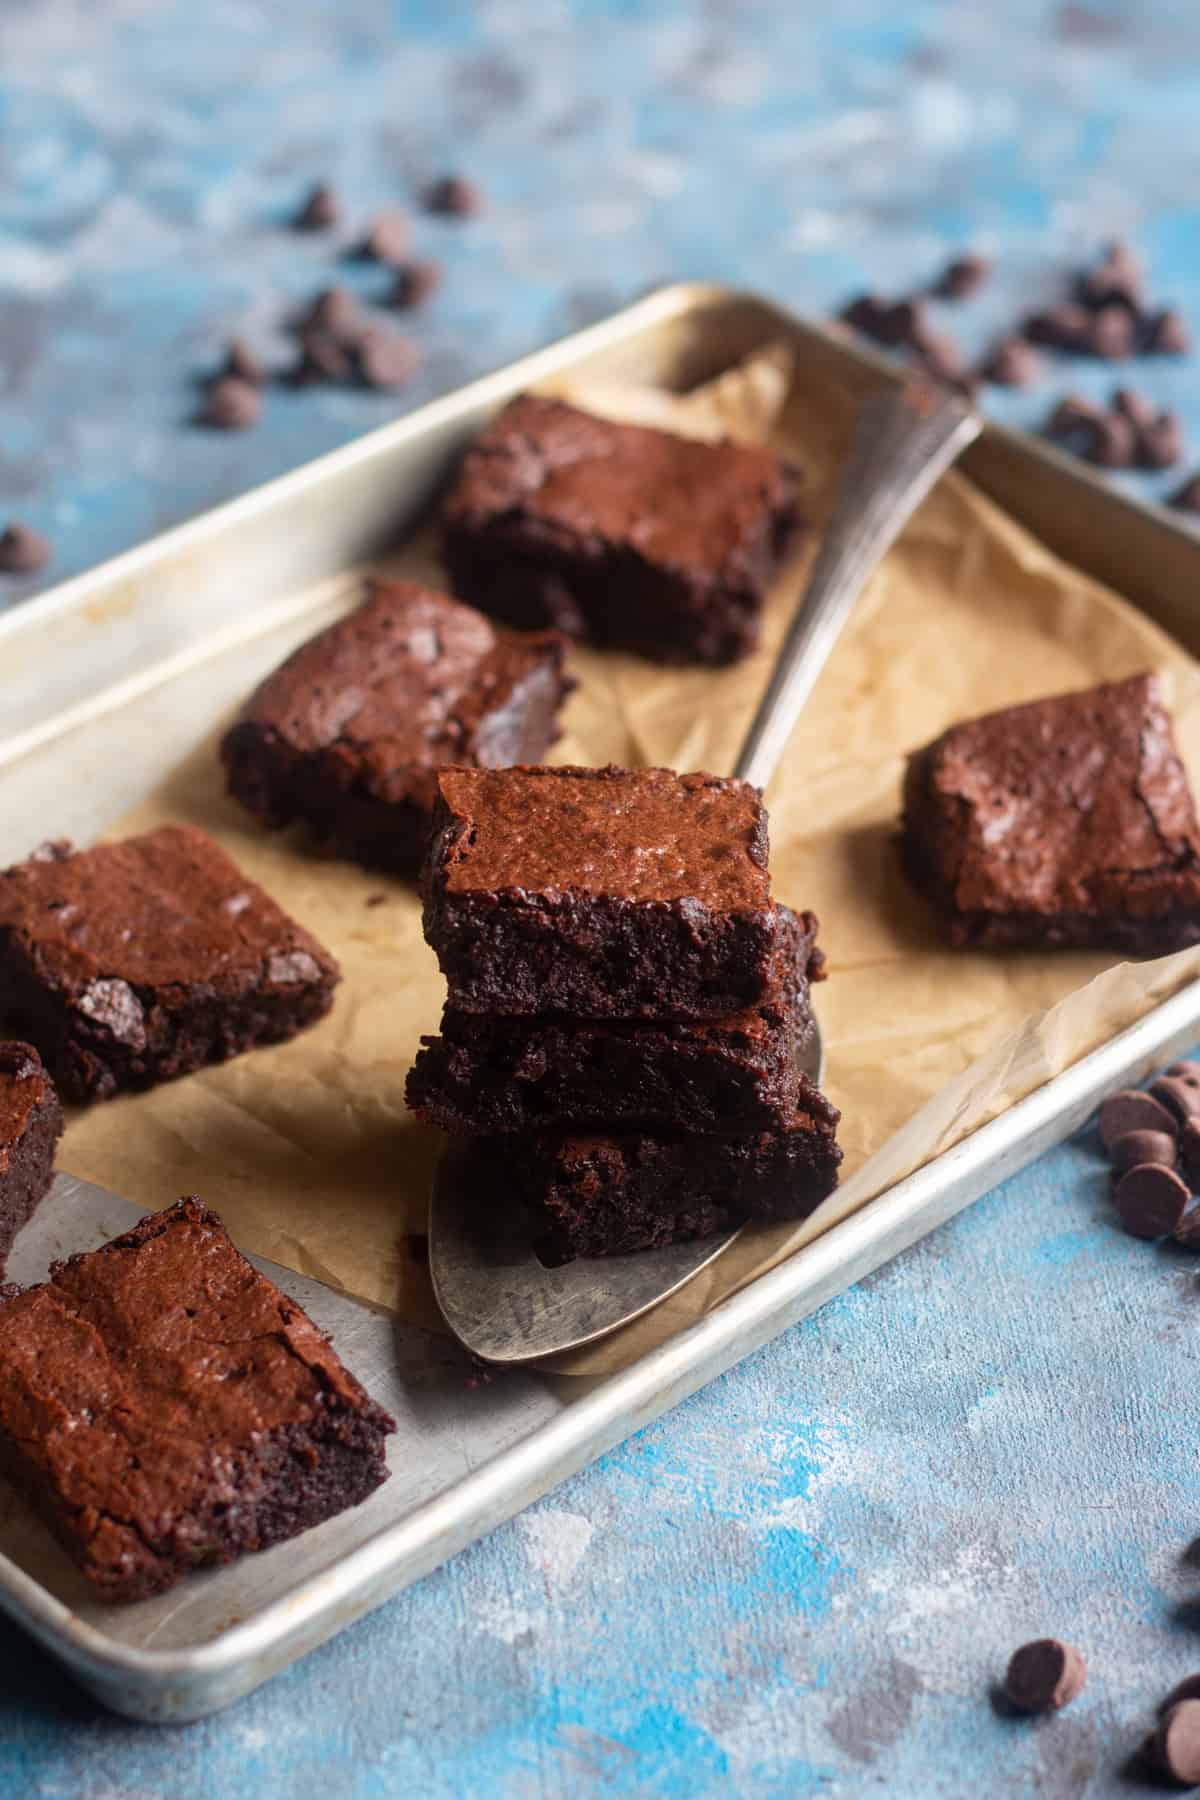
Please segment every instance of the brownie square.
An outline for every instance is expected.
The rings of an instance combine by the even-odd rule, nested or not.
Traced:
[[[481,613],[411,582],[378,582],[359,608],[301,645],[252,695],[220,746],[230,793],[269,828],[304,822],[322,845],[351,861],[414,876],[427,849],[433,800],[433,770],[439,764],[494,766],[540,760],[558,735],[557,710],[574,684],[563,670],[566,640],[554,631],[521,636],[498,632]]]
[[[103,1599],[130,1602],[163,1591],[191,1568],[223,1563],[296,1534],[363,1500],[385,1479],[384,1440],[395,1424],[343,1366],[323,1333],[235,1250],[216,1216],[193,1197],[153,1215],[100,1249],[53,1265],[46,1283],[0,1296],[0,1467],[23,1489]]]
[[[124,1089],[141,1089],[261,1045],[289,1039],[328,1012],[339,973],[335,960],[196,827],[166,826],[136,837],[78,852],[63,844],[46,846],[25,862],[0,872],[0,1020],[6,1030],[35,1044],[65,1099],[80,1102],[106,1098]]]
[[[517,626],[553,625],[603,646],[625,648],[663,662],[733,663],[758,643],[764,595],[778,567],[799,536],[796,473],[766,447],[696,441],[659,430],[611,422],[557,400],[526,394],[510,403],[475,441],[443,506],[443,555],[456,593]]]
[[[842,1154],[834,1136],[839,1115],[807,1078],[801,1076],[799,1104],[786,1129],[733,1135],[547,1134],[526,1138],[478,1139],[482,1153],[501,1165],[542,1230],[541,1255],[548,1262],[634,1251],[727,1231],[747,1221],[776,1222],[805,1218],[835,1187]]]
[[[562,767],[439,771],[433,839],[425,879],[424,930],[446,977],[452,1009],[513,1015],[563,1011],[582,1018],[718,1017],[761,1002],[767,990],[779,919],[770,897],[766,816],[758,791],[739,781],[666,770]]]
[[[57,1093],[34,1048],[21,1042],[0,1042],[0,1281],[4,1280],[5,1262],[17,1234],[32,1215],[51,1184],[57,1142],[63,1130],[63,1114]]]
[[[708,1132],[765,1127],[783,1130],[797,1110],[800,1088],[799,1059],[813,1032],[808,981],[821,972],[822,958],[815,946],[816,919],[810,912],[799,917],[780,906],[780,929],[767,993],[758,1005],[728,1017],[706,1021],[594,1021],[563,1016],[500,1016],[445,1010],[440,1037],[425,1037],[407,1082],[407,1103],[426,1121],[456,1132],[497,1133],[539,1131],[556,1124],[571,1129],[600,1126]]]
[[[1106,948],[1153,955],[1200,942],[1200,841],[1193,799],[1155,676],[1141,676],[996,712],[953,727],[909,759],[904,790],[902,853],[907,874],[943,914],[954,945]]]

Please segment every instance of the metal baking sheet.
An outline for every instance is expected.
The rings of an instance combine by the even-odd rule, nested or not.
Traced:
[[[1193,985],[620,1374],[587,1383],[509,1369],[483,1383],[454,1343],[376,1312],[282,1268],[267,1271],[333,1335],[349,1363],[400,1422],[388,1454],[394,1477],[364,1505],[278,1549],[187,1579],[170,1593],[125,1609],[100,1606],[26,1505],[0,1485],[0,1604],[106,1704],[131,1716],[162,1722],[200,1718],[237,1698],[481,1535],[933,1228],[1077,1127],[1106,1090],[1169,1059],[1200,1036],[1200,985]],[[0,857],[11,862],[49,834],[91,839],[100,825],[136,803],[256,678],[346,601],[345,571],[386,553],[425,509],[453,453],[513,392],[564,370],[671,387],[690,385],[781,336],[793,344],[799,369],[861,389],[889,372],[879,358],[753,297],[695,285],[670,289],[0,617]],[[1087,471],[1031,440],[990,427],[966,459],[972,476],[1065,556],[1123,591],[1194,649],[1200,647],[1200,541],[1166,514],[1117,496]],[[102,1243],[138,1215],[129,1203],[63,1174],[11,1259],[15,1279],[40,1279],[53,1256]]]

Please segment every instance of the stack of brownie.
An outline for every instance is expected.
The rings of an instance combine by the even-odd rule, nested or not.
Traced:
[[[546,1260],[627,1251],[717,1232],[748,1220],[804,1217],[834,1188],[840,1153],[833,1135],[838,1116],[800,1067],[812,1033],[808,983],[821,972],[812,914],[797,915],[771,901],[765,814],[757,791],[738,781],[663,771],[567,767],[439,771],[434,835],[425,877],[425,931],[449,983],[441,1036],[426,1038],[408,1081],[408,1103],[422,1118],[472,1139],[482,1165],[501,1170],[535,1215]]]

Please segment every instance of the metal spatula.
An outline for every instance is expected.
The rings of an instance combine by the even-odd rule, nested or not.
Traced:
[[[514,1364],[579,1347],[627,1323],[677,1290],[727,1249],[737,1233],[606,1258],[579,1259],[560,1267],[545,1267],[534,1252],[535,1227],[499,1190],[504,1170],[486,1171],[467,1146],[451,1145],[435,1176],[430,1208],[429,1257],[435,1294],[448,1326],[470,1351],[491,1363]],[[964,403],[925,386],[872,394],[857,419],[848,460],[823,541],[733,774],[762,788],[770,781],[802,707],[869,576],[926,494],[982,428],[982,421]],[[806,1059],[806,1073],[819,1080],[823,1053],[818,1029]]]

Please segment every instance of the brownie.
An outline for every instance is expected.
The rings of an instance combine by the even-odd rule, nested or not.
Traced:
[[[902,852],[908,875],[944,915],[951,943],[958,945],[1108,948],[1125,952],[1157,954],[1200,942],[1200,841],[1193,799],[1155,676],[1141,676],[1000,711],[955,726],[909,759],[905,783]]]
[[[814,1031],[808,996],[809,981],[821,972],[822,958],[815,946],[816,918],[779,908],[780,930],[767,993],[758,1005],[725,1018],[702,1021],[591,1021],[562,1016],[504,1017],[446,1009],[440,1036],[424,1038],[406,1087],[408,1103],[421,1117],[448,1130],[493,1134],[544,1129],[549,1125],[658,1128],[706,1132],[759,1127],[784,1128],[797,1109],[800,1083],[798,1061]]]
[[[63,1113],[55,1088],[34,1048],[21,1042],[0,1042],[0,1282],[4,1276],[6,1259],[17,1234],[32,1215],[50,1186],[57,1143],[63,1129]]]
[[[786,1129],[733,1135],[543,1134],[519,1138],[479,1139],[480,1153],[505,1168],[517,1196],[530,1208],[542,1235],[541,1254],[547,1262],[633,1251],[723,1232],[747,1221],[778,1222],[806,1217],[835,1188],[842,1155],[834,1134],[839,1115],[807,1078],[801,1075],[798,1106]]]
[[[27,861],[0,872],[0,1024],[36,1046],[65,1099],[80,1102],[106,1098],[124,1089],[141,1089],[264,1044],[288,1040],[328,1012],[339,973],[335,960],[240,870],[206,834],[195,827],[165,826],[140,836],[78,852],[63,844],[47,845]]]
[[[521,636],[499,632],[476,610],[411,582],[378,582],[361,606],[299,647],[252,695],[220,746],[230,792],[269,828],[303,821],[326,848],[365,865],[415,876],[427,846],[434,793],[433,770],[439,764],[498,766],[541,759],[558,734],[557,711],[573,684],[563,669],[567,641],[554,631]]]
[[[717,1017],[760,1003],[767,990],[778,931],[778,914],[770,899],[767,823],[758,790],[740,781],[659,769],[585,768],[569,766],[486,771],[451,769],[438,772],[434,831],[425,878],[424,931],[448,980],[448,1005],[457,1010],[506,1014],[565,1012],[582,1018]]]
[[[662,662],[732,663],[756,647],[766,588],[799,535],[796,472],[766,447],[705,442],[600,418],[558,400],[526,394],[511,402],[485,429],[468,452],[443,506],[443,555],[456,593],[517,626],[553,625],[603,646],[629,649]]]
[[[216,1216],[193,1197],[146,1218],[100,1249],[52,1265],[48,1281],[0,1300],[0,1466],[26,1493],[104,1600],[132,1601],[162,1591],[193,1567],[225,1563],[299,1533],[366,1498],[387,1476],[383,1440],[396,1426],[340,1362],[327,1337],[235,1249]]]

